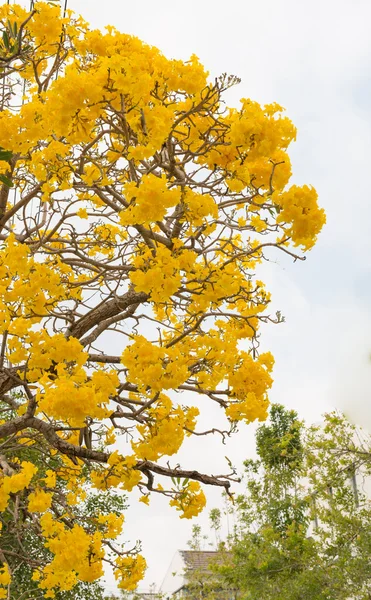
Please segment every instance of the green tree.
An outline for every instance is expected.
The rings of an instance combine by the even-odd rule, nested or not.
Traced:
[[[228,563],[216,568],[230,587],[238,587],[242,598],[253,600],[370,600],[371,593],[371,503],[362,491],[361,478],[369,476],[371,439],[359,436],[357,429],[338,414],[326,415],[322,426],[306,428],[295,412],[276,405],[271,408],[270,423],[260,427],[256,433],[257,461],[245,461],[246,492],[237,498],[236,507],[237,527],[228,542]]]

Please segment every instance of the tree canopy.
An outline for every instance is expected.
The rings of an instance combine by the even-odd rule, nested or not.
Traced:
[[[371,591],[371,500],[364,491],[364,480],[370,476],[371,438],[363,436],[341,415],[333,414],[326,415],[323,424],[307,428],[294,411],[287,411],[283,406],[273,405],[271,411],[271,422],[259,428],[256,435],[258,459],[246,461],[246,492],[237,497],[236,530],[223,547],[224,564],[216,567],[222,584],[210,591],[210,599],[223,586],[238,590],[238,597],[250,600],[323,600],[369,600]],[[214,527],[218,525],[218,519],[214,516]],[[368,460],[359,461],[360,456]]]
[[[176,454],[186,436],[206,434],[195,427],[199,410],[191,397],[219,405],[229,422],[222,436],[230,433],[239,421],[265,420],[274,359],[269,352],[259,353],[259,327],[262,322],[278,322],[282,319],[269,313],[270,294],[256,275],[256,266],[274,251],[298,259],[313,246],[326,218],[312,186],[287,186],[292,172],[287,151],[297,132],[278,104],[261,105],[245,98],[236,109],[225,106],[224,93],[239,81],[237,77],[224,75],[212,81],[195,55],[185,62],[166,58],[159,50],[111,27],[93,31],[81,17],[69,11],[63,16],[55,3],[36,2],[31,12],[16,4],[0,6],[0,75],[1,81],[0,140],[0,329],[1,465],[0,496],[3,532],[18,531],[20,560],[30,565],[44,598],[72,590],[77,583],[99,580],[105,560],[112,564],[121,589],[133,590],[145,571],[145,559],[135,550],[116,544],[123,518],[97,510],[94,521],[79,519],[79,507],[90,488],[103,491],[139,489],[146,504],[152,492],[163,494],[184,519],[199,514],[206,502],[201,483],[228,489],[235,474],[215,477],[199,472],[196,464],[184,469],[159,460]],[[32,528],[51,555],[47,564],[37,562],[22,541],[24,530]],[[14,569],[9,548],[2,548],[1,595],[6,596]]]

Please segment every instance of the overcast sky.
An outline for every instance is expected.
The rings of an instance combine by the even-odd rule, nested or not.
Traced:
[[[280,255],[264,269],[264,276],[273,294],[273,305],[286,316],[286,323],[278,327],[271,326],[264,328],[262,340],[263,349],[271,349],[276,357],[275,384],[270,399],[294,408],[309,421],[317,421],[323,412],[335,406],[344,409],[351,418],[371,428],[371,404],[369,398],[371,386],[371,345],[369,309],[371,292],[370,114],[371,70],[371,2],[367,0],[288,0],[170,1],[69,0],[69,7],[80,13],[96,28],[111,24],[158,47],[169,57],[188,59],[192,53],[197,54],[212,76],[225,72],[241,76],[242,82],[230,95],[230,104],[237,104],[240,98],[249,97],[261,103],[276,101],[285,107],[298,129],[298,138],[291,151],[295,184],[314,184],[319,194],[320,204],[326,209],[328,222],[316,247],[309,254],[306,262],[292,264]],[[149,567],[144,588],[152,582],[161,583],[175,550],[185,548],[193,522],[181,520],[163,498],[154,498],[149,508],[132,500],[124,536],[129,540],[141,539]],[[252,452],[254,427],[245,427],[225,449],[217,439],[198,439],[184,449],[179,460],[183,467],[195,467],[216,473],[226,471],[225,454],[237,464]],[[209,508],[222,504],[217,491],[208,492]],[[198,522],[207,523],[207,513]]]

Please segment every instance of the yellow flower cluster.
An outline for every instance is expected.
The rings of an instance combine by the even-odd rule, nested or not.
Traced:
[[[124,520],[124,515],[119,516],[114,513],[109,513],[105,515],[99,515],[97,519],[98,523],[103,526],[104,530],[104,534],[105,538],[114,539],[118,537],[122,531],[123,524]]]
[[[29,461],[23,461],[20,465],[20,471],[12,475],[4,475],[0,477],[0,511],[5,511],[9,500],[10,494],[15,494],[24,489],[28,488],[33,477],[37,472],[37,467]]]
[[[269,404],[267,393],[268,389],[272,386],[273,381],[270,375],[274,362],[273,356],[269,353],[263,354],[255,361],[250,354],[245,352],[241,352],[241,362],[229,376],[229,385],[233,396],[238,401],[230,403],[226,410],[227,416],[233,421],[238,421],[243,419],[249,422],[253,421],[257,419],[261,421],[267,419],[267,412]]]
[[[45,598],[55,598],[55,590],[68,591],[74,587],[78,580],[89,582],[94,581],[103,575],[102,559],[104,555],[102,547],[102,536],[98,531],[92,535],[85,531],[82,526],[75,524],[72,528],[68,528],[61,522],[53,518],[52,513],[46,512],[40,518],[42,533],[46,540],[46,546],[54,556],[51,561],[38,576],[42,576],[38,584],[41,589],[47,590]]]
[[[30,371],[29,376],[36,381],[43,375],[44,371],[49,371],[54,364],[56,370],[58,365],[57,374],[62,374],[66,372],[68,363],[72,363],[75,369],[79,369],[85,364],[87,357],[80,342],[75,338],[71,337],[67,339],[63,334],[50,335],[45,329],[44,331],[30,332],[28,339],[30,346],[30,350],[29,367]]]
[[[202,295],[194,299],[193,304],[194,309],[205,311],[210,307],[214,307],[219,306],[225,303],[226,298],[232,298],[237,295],[241,287],[245,283],[243,274],[240,269],[238,264],[229,263],[225,266],[215,265],[211,273],[207,274],[203,288]],[[198,284],[196,280],[191,286],[196,288]]]
[[[147,566],[144,557],[138,554],[134,557],[128,556],[119,557],[115,560],[116,568],[114,568],[114,575],[117,581],[119,579],[118,587],[124,590],[131,591],[135,590],[139,581],[143,579]]]
[[[157,392],[168,389],[176,388],[183,383],[189,377],[188,363],[190,363],[190,357],[180,355],[178,348],[174,347],[166,349],[156,345],[147,340],[144,336],[134,336],[134,343],[128,346],[124,351],[121,359],[123,364],[127,367],[130,381],[138,385],[139,390],[145,393],[148,387]]]
[[[172,132],[175,123],[179,143],[195,151],[200,148],[200,139],[214,125],[212,116],[191,110],[207,89],[207,74],[194,55],[188,63],[166,59],[158,50],[112,28],[105,33],[90,30],[81,19],[74,19],[70,11],[67,18],[61,18],[56,8],[39,1],[35,17],[27,24],[27,31],[37,50],[36,73],[26,66],[20,69],[20,74],[33,84],[29,100],[16,115],[4,110],[0,116],[0,145],[24,154],[37,147],[40,140],[47,140],[42,149],[33,152],[28,168],[39,180],[45,180],[42,186],[44,200],[48,200],[56,189],[68,189],[72,184],[72,171],[66,159],[72,156],[72,145],[91,141],[98,118],[104,117],[107,105],[116,110],[123,110],[121,98],[125,98],[126,124],[136,136],[139,144],[125,148],[118,135],[101,164],[88,163],[80,176],[82,181],[92,187],[97,181],[104,185],[111,184],[110,167],[124,156],[128,160],[145,160],[161,150],[164,142]],[[283,191],[292,173],[287,148],[296,137],[296,129],[278,104],[270,104],[263,107],[249,99],[242,99],[240,109],[231,109],[218,121],[225,131],[220,143],[200,153],[196,161],[212,170],[216,167],[222,170],[228,189],[237,194],[251,186],[260,191],[260,198],[256,198],[257,206],[267,200],[272,189],[279,193]],[[177,204],[180,196],[179,186],[169,188],[165,177],[145,173],[140,182],[125,182],[124,191],[130,206],[120,216],[122,225],[148,224],[162,219],[167,209]],[[73,42],[74,47],[67,50],[67,59],[77,52],[81,60],[71,62],[48,90],[37,93],[37,84],[49,64],[45,59],[54,51],[63,29]],[[196,226],[204,225],[207,215],[217,218],[218,211],[214,198],[209,194],[200,194],[189,188],[184,195],[185,219]],[[315,204],[305,217],[308,233],[304,247],[310,248],[311,229],[318,230],[324,222],[315,214],[319,207]],[[9,19],[20,24],[27,14],[20,6],[1,8],[0,17],[4,22]],[[178,115],[195,112],[191,120],[181,120]],[[52,16],[53,25],[46,33],[45,24]],[[185,93],[175,103],[173,93]],[[53,105],[53,119],[49,114]]]
[[[118,382],[117,372],[96,371],[89,377],[84,369],[73,369],[71,374],[63,363],[56,366],[58,377],[46,373],[39,379],[39,383],[43,388],[37,395],[39,410],[52,417],[66,422],[75,427],[83,427],[86,417],[101,419],[108,417],[112,411],[107,407],[111,398],[115,395]]]
[[[38,262],[31,256],[28,246],[17,241],[14,234],[10,234],[0,251],[0,333],[7,331],[13,338],[9,346],[13,351],[10,357],[12,361],[16,363],[25,359],[25,354],[22,350],[23,346],[23,340],[27,338],[27,334],[32,326],[39,323],[43,317],[47,316],[59,302],[71,298],[79,299],[81,291],[71,286],[76,280],[72,269],[57,258],[42,263]]]
[[[47,3],[37,2],[38,13],[27,27],[30,36],[34,39],[38,61],[37,76],[41,76],[46,66],[42,59],[54,53],[63,28],[65,36],[71,36],[74,46],[68,54],[67,60],[77,51],[80,56],[80,61],[73,62],[66,67],[64,75],[59,77],[50,88],[31,103],[24,106],[20,114],[13,117],[11,125],[21,127],[26,121],[33,121],[33,125],[27,127],[27,134],[22,133],[17,142],[11,127],[7,127],[4,136],[11,135],[4,146],[13,149],[21,147],[23,151],[53,131],[57,140],[63,138],[67,144],[88,140],[94,128],[96,119],[104,110],[104,101],[110,102],[114,108],[121,109],[120,96],[126,99],[127,107],[132,109],[128,121],[132,130],[141,133],[141,147],[132,149],[133,157],[146,158],[161,149],[164,139],[164,130],[169,130],[174,119],[171,98],[166,107],[160,102],[156,102],[151,94],[154,82],[158,81],[158,93],[160,98],[168,89],[182,90],[188,94],[199,94],[206,84],[206,73],[194,55],[188,63],[175,60],[167,60],[158,50],[143,43],[136,38],[119,32],[112,27],[104,34],[99,31],[89,31],[87,24],[80,20],[73,19],[70,10],[66,19],[60,17],[57,7],[53,7],[53,19]],[[9,8],[1,7],[0,19],[22,22],[27,12],[17,6]],[[51,184],[58,176],[63,178],[67,173],[62,174],[52,159]],[[140,129],[141,107],[145,107],[146,137]],[[34,82],[36,78],[30,68],[21,68],[21,74]],[[55,108],[52,120],[47,106],[52,104]],[[45,22],[54,23],[46,36]],[[94,77],[90,76],[89,68],[94,71]],[[44,26],[39,25],[40,19]]]
[[[45,491],[41,489],[36,489],[35,491],[29,494],[28,501],[28,510],[31,512],[37,512],[41,513],[44,512],[50,508],[52,503],[52,494]]]
[[[288,190],[280,194],[276,193],[272,196],[280,209],[277,219],[277,223],[283,223],[285,235],[292,239],[295,246],[301,245],[305,251],[309,249],[315,244],[318,235],[326,221],[325,211],[319,208],[317,202],[318,196],[315,189],[306,185],[301,187],[294,185]]]
[[[154,461],[164,455],[170,456],[176,453],[182,445],[184,439],[184,435],[195,428],[196,418],[200,411],[194,407],[188,407],[183,409],[179,406],[175,407],[167,396],[161,394],[160,398],[153,407],[149,409],[149,422],[144,425],[138,425],[137,430],[142,438],[137,442],[132,442],[132,448],[138,458]]]
[[[203,492],[199,483],[195,481],[189,481],[186,485],[170,502],[170,506],[172,506],[182,513],[180,518],[190,519],[196,516],[202,511],[206,504],[206,498],[204,492]]]
[[[55,41],[60,33],[62,23],[68,24],[68,19],[61,19],[59,7],[55,5],[46,3],[43,7],[43,11],[37,11],[34,17],[28,26],[29,32],[37,46],[41,46],[45,54],[48,48],[51,52],[55,51]]]
[[[124,490],[130,491],[140,482],[142,477],[140,471],[134,469],[137,462],[136,456],[121,456],[117,450],[110,455],[108,462],[108,469],[92,470],[91,477],[93,484],[97,489],[106,490],[112,487],[119,487]]]
[[[16,346],[18,354],[22,351],[23,358],[28,358],[28,381],[38,383],[39,388],[37,393],[38,409],[51,417],[67,422],[74,426],[83,426],[86,416],[102,419],[110,413],[106,407],[119,384],[118,374],[114,371],[95,370],[90,376],[82,367],[86,361],[88,356],[79,341],[71,336],[67,339],[63,334],[50,335],[45,329],[41,331],[28,331],[23,340],[10,340],[9,345],[10,349]],[[23,321],[17,320],[19,328]],[[14,351],[9,356],[14,359]],[[23,346],[18,349],[18,344]]]
[[[184,196],[185,212],[185,219],[192,225],[197,227],[205,224],[207,216],[216,219],[218,216],[218,208],[214,199],[210,194],[200,194],[191,189],[188,188]]]
[[[213,149],[197,160],[203,164],[206,163],[211,169],[214,164],[225,170],[228,186],[231,191],[239,193],[252,183],[257,187],[268,190],[271,184],[272,164],[284,162],[283,169],[281,163],[275,172],[274,189],[283,189],[287,182],[291,173],[290,161],[286,152],[288,146],[296,136],[296,129],[288,118],[282,116],[283,107],[276,105],[267,105],[263,107],[249,99],[242,99],[240,111],[232,108],[222,121],[228,126],[227,143],[223,148]]]
[[[133,182],[128,183],[124,186],[124,190],[126,199],[130,204],[129,208],[120,213],[120,221],[122,225],[148,224],[158,221],[162,221],[168,209],[177,205],[180,200],[181,193],[179,188],[169,189],[167,185],[167,180],[165,176],[157,177],[152,174],[143,176],[139,186]]]
[[[47,469],[45,475],[44,480],[46,487],[51,488],[55,488],[57,480],[57,476],[55,472],[50,469]]]
[[[242,337],[251,337],[254,331],[251,326],[243,321],[242,328],[219,321],[219,329],[210,330],[208,336],[203,338],[203,344],[199,341],[192,343],[187,337],[177,345],[167,348],[155,345],[142,336],[136,336],[134,343],[127,347],[122,356],[122,362],[128,369],[128,380],[137,385],[139,391],[145,396],[164,390],[176,388],[187,380],[196,350],[198,358],[205,361],[205,369],[200,369],[195,378],[202,389],[214,389],[225,379],[229,381],[230,401],[226,410],[227,416],[233,421],[242,419],[249,423],[257,419],[262,420],[266,418],[268,403],[267,393],[273,382],[271,374],[274,362],[273,356],[266,352],[254,360],[251,354],[238,350],[238,340]],[[180,430],[186,426],[185,421],[194,409],[189,407],[188,412],[179,407],[175,408],[166,396],[160,395],[159,401],[148,411],[154,425],[136,426],[143,440],[133,443],[133,448],[141,458],[164,454],[171,454],[179,448],[183,437]],[[211,371],[206,365],[213,366]]]
[[[0,568],[0,598],[8,598],[8,593],[7,589],[3,589],[11,582],[11,577],[8,565],[7,564],[3,564]]]
[[[118,226],[107,223],[102,224],[104,225],[99,225],[94,228],[94,236],[86,239],[87,247],[90,246],[88,252],[89,256],[94,256],[97,254],[105,255],[111,258],[114,256],[115,247],[117,246],[116,236],[122,236],[123,232]],[[82,241],[81,246],[85,245]],[[94,244],[92,240],[94,240]]]
[[[130,273],[130,279],[134,285],[136,291],[141,292],[149,293],[153,302],[163,302],[167,300],[179,289],[181,281],[181,275],[179,269],[179,262],[177,258],[169,249],[164,246],[160,246],[156,251],[155,257],[149,249],[143,251],[133,259],[133,266],[137,269]]]

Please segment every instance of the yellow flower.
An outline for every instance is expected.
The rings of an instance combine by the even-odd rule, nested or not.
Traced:
[[[85,208],[80,208],[77,212],[77,216],[78,216],[83,219],[87,219],[88,217],[87,209]]]
[[[52,495],[49,493],[41,489],[37,489],[29,495],[28,500],[28,510],[31,512],[44,512],[51,507],[52,501]]]
[[[202,511],[206,504],[206,498],[204,492],[202,491],[199,483],[195,481],[189,481],[181,491],[176,494],[174,498],[170,502],[170,506],[173,506],[182,513],[180,518],[190,519],[197,515]]]
[[[45,484],[47,487],[51,488],[55,488],[56,484],[56,481],[57,477],[55,472],[51,470],[47,470],[44,478]]]
[[[145,559],[140,555],[133,557],[129,556],[119,557],[115,560],[116,566],[114,573],[116,580],[119,580],[118,587],[125,590],[130,591],[135,590],[139,581],[143,578],[147,567]]]
[[[1,567],[0,568],[0,585],[1,585],[5,586],[9,584],[11,580],[10,572],[7,564],[5,564]]]
[[[319,208],[317,203],[318,195],[314,188],[305,185],[301,187],[294,185],[286,192],[279,194],[274,194],[274,200],[281,209],[277,217],[277,223],[282,224],[285,234],[291,238],[295,246],[301,245],[305,251],[310,249],[316,241],[318,235],[326,221],[325,213],[323,209]]]

